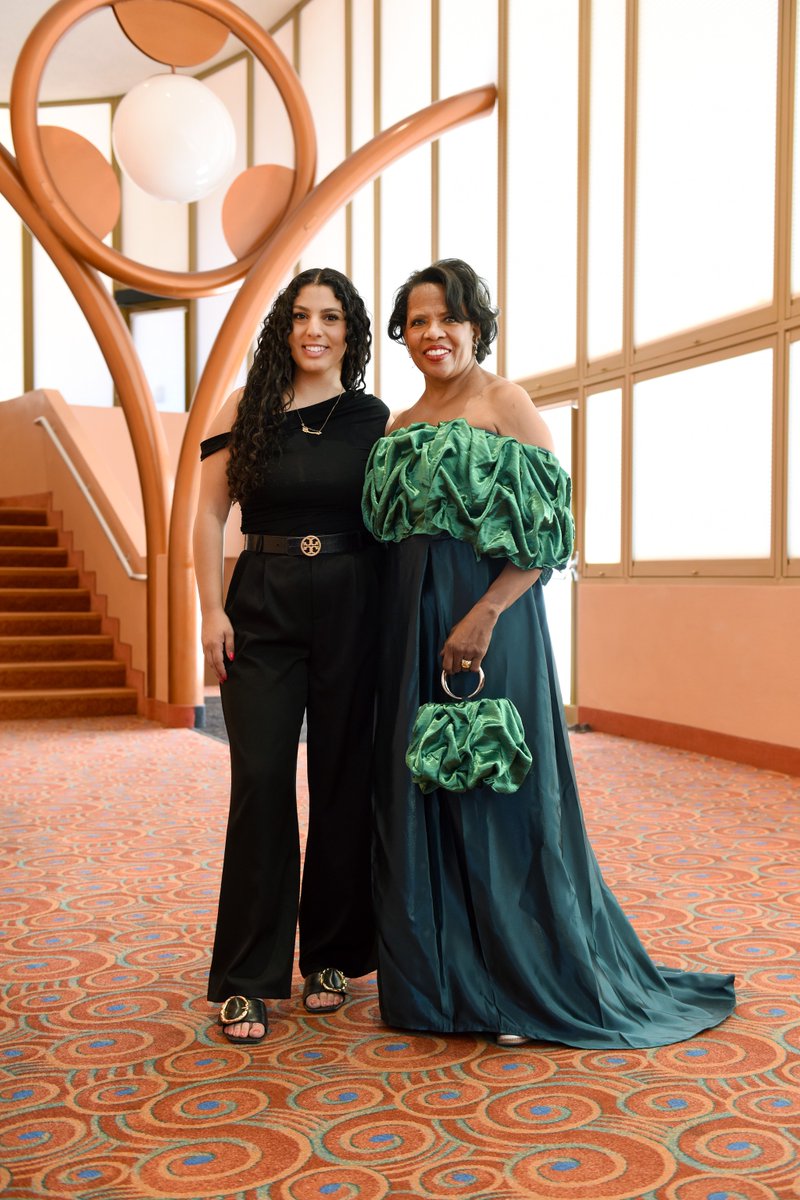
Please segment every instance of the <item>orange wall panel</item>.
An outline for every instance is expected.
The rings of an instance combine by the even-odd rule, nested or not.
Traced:
[[[794,583],[682,583],[596,582],[583,580],[578,589],[577,669],[579,706],[662,721],[785,746],[800,747],[800,586]]]

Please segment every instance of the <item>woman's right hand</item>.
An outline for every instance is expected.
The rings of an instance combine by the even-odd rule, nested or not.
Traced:
[[[232,661],[234,657],[234,631],[225,611],[221,609],[203,616],[201,638],[205,659],[215,672],[220,683],[227,680],[225,656]]]

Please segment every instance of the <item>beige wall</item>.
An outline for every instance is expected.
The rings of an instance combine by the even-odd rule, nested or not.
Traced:
[[[578,588],[577,670],[579,706],[676,724],[800,749],[800,589],[795,582],[656,583],[583,581]]]

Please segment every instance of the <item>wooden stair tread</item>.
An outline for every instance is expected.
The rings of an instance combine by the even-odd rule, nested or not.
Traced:
[[[46,509],[0,504],[0,525],[28,525],[43,526],[48,524],[48,513]]]
[[[7,663],[0,663],[0,695],[12,689],[29,691],[37,686],[37,682],[45,687],[58,687],[60,691],[65,686],[87,687],[122,686],[125,682],[125,667],[123,663],[113,659],[100,659],[41,660]],[[68,680],[74,680],[73,684],[59,682],[59,677]],[[100,682],[94,682],[91,676],[97,676]]]
[[[58,698],[92,696],[98,695],[109,696],[127,695],[137,697],[136,689],[126,686],[112,687],[96,688],[52,689],[37,689],[36,691],[15,689],[3,689],[0,693],[0,698],[7,699],[23,698],[27,699],[34,695],[42,698],[51,697]]]
[[[60,582],[62,587],[78,587],[78,569],[61,565],[43,565],[32,564],[4,565],[0,564],[0,588],[12,587],[34,589],[57,586]]]
[[[104,661],[113,660],[113,640],[110,635],[99,633],[67,633],[63,634],[21,634],[17,636],[0,635],[0,663],[73,661],[82,659],[90,661]]]

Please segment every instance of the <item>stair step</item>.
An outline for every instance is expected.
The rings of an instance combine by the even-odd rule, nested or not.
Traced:
[[[15,636],[19,639],[25,636],[83,634],[99,633],[101,628],[101,618],[99,613],[89,611],[83,612],[18,612],[0,612],[0,636]]]
[[[90,593],[88,589],[74,588],[0,588],[0,612],[33,612],[38,613],[54,611],[65,611],[72,612],[90,610]]]
[[[27,525],[42,526],[48,524],[48,512],[44,509],[0,505],[0,525]]]
[[[0,692],[0,719],[8,719],[126,715],[135,714],[137,710],[137,694],[134,688],[119,687],[99,688],[44,689],[28,691],[18,690]]]
[[[55,546],[44,546],[4,545],[0,544],[0,563],[3,567],[24,566],[58,567],[67,566],[68,556],[66,548]]]
[[[26,566],[20,565],[10,566],[0,565],[0,588],[55,588],[77,587],[79,582],[77,569],[64,566]]]
[[[125,686],[125,667],[123,663],[112,660],[108,661],[74,660],[66,662],[31,662],[0,665],[0,696],[6,691],[51,690],[69,688],[110,688]]]
[[[78,635],[67,636],[0,636],[0,663],[24,663],[87,660],[103,661],[111,659],[113,655],[113,640],[110,635],[96,634]]]
[[[58,531],[54,528],[47,526],[4,525],[0,524],[0,545],[11,546],[25,545],[30,546],[56,546],[58,541]]]

